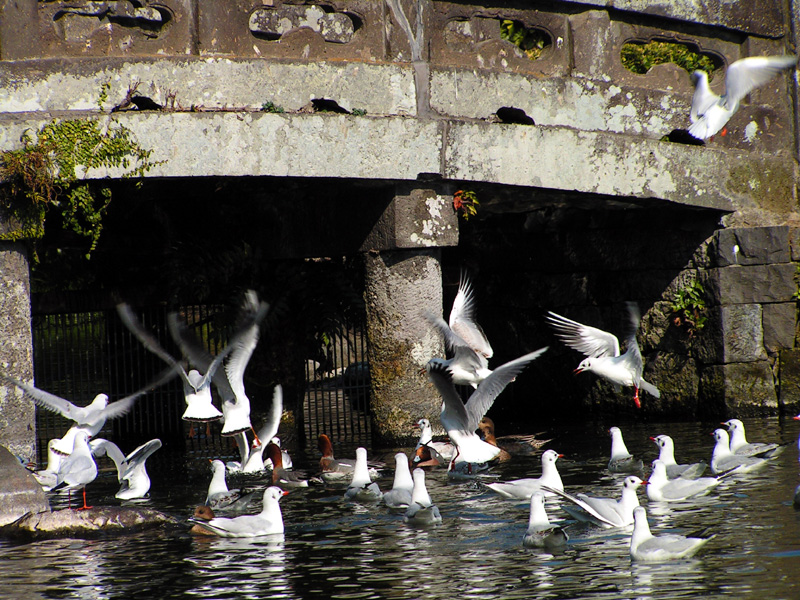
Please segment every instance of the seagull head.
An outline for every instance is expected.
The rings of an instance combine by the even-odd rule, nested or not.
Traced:
[[[96,396],[92,402],[91,405],[96,408],[103,409],[107,407],[108,403],[108,397],[105,393],[101,393]]]
[[[587,358],[582,361],[574,371],[575,374],[578,374],[588,370],[591,371],[593,367],[593,363],[592,358]]]

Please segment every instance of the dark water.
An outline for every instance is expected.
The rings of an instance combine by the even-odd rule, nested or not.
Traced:
[[[591,529],[565,519],[571,539],[565,551],[555,555],[521,547],[528,516],[528,503],[504,500],[477,482],[449,483],[443,470],[428,472],[428,488],[443,517],[442,525],[428,529],[415,529],[384,507],[344,503],[341,491],[316,487],[294,490],[281,501],[286,529],[284,538],[239,540],[189,535],[188,526],[90,540],[64,539],[19,544],[0,540],[0,596],[4,598],[441,598],[734,598],[795,599],[800,597],[800,513],[791,506],[794,489],[800,481],[797,441],[800,423],[788,419],[745,420],[749,441],[778,441],[790,445],[762,471],[730,479],[705,498],[685,503],[648,503],[644,491],[639,492],[655,534],[671,531],[687,534],[704,529],[715,536],[696,558],[664,564],[634,564],[628,555],[629,531]],[[603,423],[550,431],[553,441],[548,445],[566,456],[557,462],[567,491],[617,496],[621,477],[606,472],[610,440],[605,432],[610,425],[621,425],[628,449],[648,462],[657,456],[657,447],[647,438],[664,433],[674,437],[678,462],[710,461],[715,423],[645,424]],[[152,458],[153,495],[146,505],[185,519],[204,498],[210,475],[207,458],[179,458],[157,453]],[[519,459],[493,468],[490,476],[501,479],[540,475],[539,456]],[[104,474],[89,489],[89,502],[112,504],[116,485],[110,474]],[[229,478],[229,487],[267,485],[262,479]],[[556,500],[547,500],[550,518],[567,519]],[[295,457],[298,463],[314,464],[315,455]],[[391,456],[391,450],[371,450],[370,456]],[[381,489],[391,488],[391,475],[380,481]]]

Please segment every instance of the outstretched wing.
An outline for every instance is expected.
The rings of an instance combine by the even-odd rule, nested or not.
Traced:
[[[473,350],[487,358],[492,358],[493,350],[484,332],[475,319],[474,293],[467,275],[462,272],[458,291],[453,303],[449,318],[449,328],[457,335]]]
[[[508,362],[494,370],[487,378],[482,381],[470,397],[464,407],[467,417],[466,427],[468,431],[475,431],[480,421],[493,404],[495,400],[508,384],[514,380],[527,366],[531,362],[545,352],[548,348],[544,347],[536,351],[527,354]]]
[[[89,412],[86,408],[75,405],[67,400],[23,382],[5,374],[0,374],[0,378],[20,388],[38,405],[48,410],[59,413],[66,418],[79,423],[84,423]]]
[[[615,357],[620,355],[619,341],[616,336],[600,329],[585,325],[549,311],[547,318],[550,324],[556,331],[556,335],[568,346],[582,353],[586,356],[595,358],[600,357]]]

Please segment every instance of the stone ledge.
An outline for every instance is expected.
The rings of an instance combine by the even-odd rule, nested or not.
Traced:
[[[153,150],[152,160],[166,161],[149,172],[147,177],[259,176],[328,177],[416,181],[420,175],[436,174],[447,179],[504,184],[617,196],[622,198],[655,199],[729,212],[757,207],[758,190],[734,177],[735,172],[761,170],[762,183],[776,188],[794,185],[778,167],[786,162],[785,157],[752,156],[740,151],[691,147],[621,135],[587,132],[564,128],[418,119],[400,116],[377,118],[325,113],[303,114],[272,114],[261,112],[165,112],[135,111],[106,115],[131,129],[141,147]],[[0,149],[18,149],[23,131],[37,130],[52,119],[52,115],[24,113],[0,117]],[[116,177],[121,173],[99,170],[89,174],[90,178]],[[75,112],[69,118],[94,118],[96,114]],[[775,164],[775,174],[763,171],[764,165]]]

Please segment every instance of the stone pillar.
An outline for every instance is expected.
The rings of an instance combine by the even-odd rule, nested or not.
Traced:
[[[704,331],[698,357],[704,365],[701,375],[699,394],[701,407],[705,405],[710,412],[740,416],[774,414],[779,411],[778,394],[779,355],[793,347],[796,323],[797,264],[792,262],[790,240],[792,230],[786,226],[724,229],[717,232],[710,249],[712,263],[706,274],[704,285],[712,305],[709,312],[708,331]]]
[[[432,188],[400,189],[361,248],[365,253],[365,297],[372,394],[372,410],[377,438],[382,442],[395,443],[411,441],[416,435],[413,425],[422,416],[437,424],[442,399],[422,371],[430,358],[445,355],[442,340],[424,318],[424,310],[442,315],[442,285],[439,247],[458,244],[457,218],[452,207],[452,196]]]
[[[0,344],[0,371],[19,379],[30,381],[33,376],[29,265],[23,244],[0,242],[0,330],[2,337]],[[35,461],[35,410],[33,402],[23,396],[22,392],[14,386],[9,386],[0,381],[0,445],[4,446],[13,454],[27,461]]]

